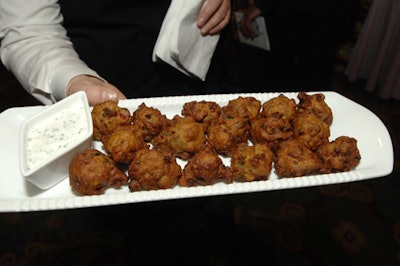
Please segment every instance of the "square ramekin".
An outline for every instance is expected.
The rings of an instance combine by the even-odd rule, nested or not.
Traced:
[[[93,129],[91,113],[86,93],[82,92],[77,92],[54,104],[44,108],[43,110],[30,117],[23,122],[20,129],[19,140],[20,147],[19,148],[20,171],[23,177],[41,189],[48,189],[55,185],[64,179],[69,176],[69,163],[76,154],[85,150],[92,146],[92,139]]]

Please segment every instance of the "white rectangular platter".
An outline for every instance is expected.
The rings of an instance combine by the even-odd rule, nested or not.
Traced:
[[[33,211],[77,208],[176,199],[266,191],[324,185],[357,181],[373,178],[386,176],[392,172],[394,163],[392,142],[388,130],[382,122],[373,112],[335,92],[322,91],[326,98],[326,102],[332,109],[334,118],[331,128],[331,139],[344,135],[356,138],[362,159],[359,165],[353,170],[349,172],[278,179],[276,175],[272,170],[269,180],[244,183],[235,182],[231,184],[219,183],[212,185],[187,188],[177,186],[171,189],[151,191],[130,192],[127,185],[120,189],[109,188],[105,194],[96,196],[78,196],[73,193],[70,187],[68,178],[50,189],[46,190],[41,190],[25,180],[21,175],[19,170],[18,153],[19,147],[18,136],[21,123],[30,116],[47,107],[42,106],[11,108],[0,114],[0,164],[1,168],[0,205],[0,212]],[[279,95],[281,93],[259,93],[255,94],[228,94],[166,97],[135,99],[120,101],[119,106],[126,107],[132,112],[143,102],[147,105],[158,109],[169,118],[181,113],[182,107],[185,102],[206,100],[216,102],[222,106],[226,105],[230,99],[235,99],[240,96],[252,96],[263,102]],[[297,102],[297,93],[282,93]],[[103,146],[95,141],[94,147],[101,150]],[[224,161],[228,166],[230,161]]]

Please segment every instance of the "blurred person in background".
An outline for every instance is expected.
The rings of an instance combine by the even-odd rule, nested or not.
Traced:
[[[258,16],[264,16],[271,47],[271,51],[266,51],[243,44],[237,44],[236,51],[238,57],[237,61],[240,67],[242,87],[250,91],[288,91],[311,90],[329,90],[338,48],[345,41],[352,37],[355,18],[359,7],[359,1],[332,0],[324,1],[310,0],[304,1],[288,0],[284,1],[272,0],[237,0],[233,5],[234,11],[242,11],[244,15],[237,28],[248,38],[255,38],[255,32],[251,22]]]

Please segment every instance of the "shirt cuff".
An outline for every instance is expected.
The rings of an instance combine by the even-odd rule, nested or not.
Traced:
[[[98,73],[91,69],[86,65],[82,63],[78,65],[76,63],[72,66],[70,65],[66,66],[62,66],[57,69],[53,76],[50,86],[52,89],[53,95],[55,100],[59,101],[67,96],[66,91],[67,86],[72,78],[79,75],[87,75],[96,77],[102,80],[105,80],[99,76]]]

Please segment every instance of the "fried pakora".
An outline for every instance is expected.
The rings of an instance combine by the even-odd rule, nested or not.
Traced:
[[[314,151],[320,146],[325,144],[329,142],[330,133],[330,129],[328,125],[320,119],[314,115],[308,112],[301,112],[297,114],[297,115],[293,123],[294,136],[300,141],[307,147],[313,151]]]
[[[322,165],[321,161],[318,156],[301,142],[296,139],[291,139],[280,142],[279,146],[276,152],[275,163],[275,167],[278,177],[295,177],[318,173]]]
[[[180,166],[177,162],[175,156],[169,151],[158,149],[141,149],[135,153],[135,155],[128,169],[128,175],[130,179],[129,187],[130,191],[151,190],[166,189],[174,187],[178,182],[179,178],[181,177],[182,171]]]
[[[109,155],[115,162],[129,164],[132,160],[135,152],[140,149],[144,148],[148,148],[148,144],[145,142],[143,134],[139,127],[134,124],[130,125],[120,126],[115,129],[112,133],[106,135],[102,138],[102,142],[106,151]]]
[[[69,165],[69,179],[70,185],[74,191],[81,195],[96,195],[103,194],[107,188],[111,187],[118,188],[128,183],[128,176],[118,168],[112,159],[100,151],[93,149],[89,149],[81,153],[78,153],[71,161]]]
[[[207,130],[208,143],[218,154],[226,156],[230,156],[233,150],[240,143],[247,143],[249,135],[249,130],[250,126],[246,118],[240,117],[230,117],[224,116],[216,119],[212,120]]]
[[[168,125],[169,121],[167,117],[161,113],[161,111],[155,108],[146,106],[146,104],[142,102],[138,107],[132,114],[133,118],[133,123],[139,126],[143,132],[144,136],[146,142],[150,142],[152,138],[158,135],[161,131],[166,129]]]
[[[357,144],[357,140],[353,138],[346,136],[340,136],[333,141],[318,148],[316,152],[318,156],[322,159],[323,165],[321,169],[321,173],[329,173],[350,171],[358,165],[361,159],[360,153]]]
[[[221,114],[222,112],[222,108],[216,102],[208,101],[192,101],[184,104],[181,113],[184,116],[188,116],[193,117],[196,122],[207,123],[211,120],[218,118]]]
[[[250,121],[250,138],[253,143],[268,143],[273,150],[277,143],[287,139],[288,139],[294,136],[292,123],[288,120],[277,117],[274,114],[267,117],[261,117],[254,119]]]
[[[222,107],[222,111],[224,116],[233,117],[240,117],[249,120],[256,118],[259,114],[261,107],[261,102],[257,99],[253,97],[243,97],[239,96],[238,98],[231,100],[229,100],[228,104]]]
[[[286,121],[293,121],[296,115],[296,110],[297,106],[295,101],[294,99],[290,99],[282,94],[278,96],[270,99],[262,104],[262,108],[259,115],[261,117],[274,117],[279,118]]]
[[[120,108],[113,100],[94,105],[92,113],[94,131],[93,139],[102,141],[105,153],[94,149],[90,149],[75,156],[69,166],[71,188],[79,195],[95,195],[104,193],[108,187],[118,188],[129,183],[129,191],[155,190],[172,188],[177,185],[186,187],[212,185],[218,182],[249,182],[261,180],[268,180],[274,167],[279,178],[350,171],[360,163],[361,158],[356,139],[344,135],[330,142],[330,126],[333,120],[332,110],[325,101],[325,95],[321,93],[309,94],[300,91],[297,95],[298,102],[281,94],[262,103],[254,97],[239,97],[228,101],[227,105],[221,107],[218,103],[210,101],[194,101],[183,103],[180,117],[177,113],[173,119],[169,119],[158,110],[143,103],[131,114],[127,108]],[[231,157],[230,165],[224,165],[221,155]],[[187,160],[184,165],[178,164],[177,158]],[[126,174],[121,167],[125,167]]]
[[[205,128],[203,124],[197,122],[191,117],[181,117],[177,115],[173,118],[171,125],[161,132],[159,135],[152,139],[151,143],[156,147],[172,151],[175,156],[185,160],[190,158],[197,152],[198,152],[206,147],[206,141]]]
[[[258,143],[252,146],[243,143],[238,145],[237,149],[233,153],[231,159],[231,168],[233,175],[233,179],[236,181],[246,182],[262,180],[266,180],[268,179],[272,169],[272,164],[274,160],[274,155],[267,143]]]
[[[181,178],[179,180],[179,185],[187,187],[198,186],[211,185],[217,182],[232,183],[232,174],[229,167],[226,167],[223,163],[222,159],[218,155],[218,154],[211,149],[207,148],[197,153],[191,158],[188,161],[183,169]]]
[[[91,112],[92,119],[93,125],[93,140],[101,140],[104,135],[109,134],[117,127],[121,125],[127,125],[131,124],[133,118],[132,117],[130,111],[126,108],[119,107],[115,102],[110,100],[101,103],[95,104]]]
[[[325,97],[324,94],[320,93],[315,93],[317,94],[310,95],[304,92],[299,92],[297,98],[298,96],[299,102],[297,106],[298,106],[298,111],[299,113],[304,112],[308,112],[314,115],[320,119],[324,122],[329,126],[332,124],[333,118],[333,114],[331,109],[325,101]]]

